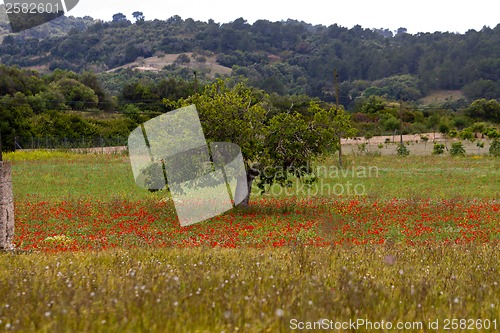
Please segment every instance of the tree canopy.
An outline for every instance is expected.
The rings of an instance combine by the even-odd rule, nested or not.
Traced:
[[[228,88],[227,81],[217,80],[213,85],[208,85],[202,93],[198,93],[187,98],[179,100],[179,106],[196,104],[206,137],[210,142],[231,142],[240,146],[247,171],[247,179],[251,183],[255,177],[260,174],[259,185],[263,190],[266,185],[277,183],[285,186],[289,185],[293,177],[303,178],[307,176],[313,176],[312,163],[315,159],[325,154],[334,152],[338,147],[338,136],[352,136],[356,133],[352,126],[349,116],[339,109],[332,107],[327,110],[321,107],[318,103],[312,101],[306,113],[294,112],[282,112],[271,116],[268,111],[269,107],[265,102],[268,96],[257,93],[243,83]]]

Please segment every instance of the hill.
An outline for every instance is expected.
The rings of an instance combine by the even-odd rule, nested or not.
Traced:
[[[209,54],[206,65],[212,63],[211,72],[247,78],[250,84],[271,93],[283,94],[305,94],[328,101],[334,101],[333,69],[337,69],[340,83],[341,104],[353,108],[357,98],[366,93],[395,99],[418,100],[434,90],[462,90],[469,101],[478,98],[500,99],[500,24],[494,28],[484,28],[480,31],[471,30],[464,34],[435,32],[412,35],[401,29],[395,34],[387,30],[365,28],[358,26],[349,29],[335,24],[327,27],[293,20],[274,22],[261,19],[250,25],[242,18],[229,23],[201,22],[174,16],[166,20],[142,21],[132,23],[126,19],[109,22],[64,18],[75,24],[83,20],[86,24],[70,30],[66,35],[54,35],[38,36],[34,33],[11,35],[0,46],[0,62],[9,65],[54,69],[59,68],[77,71],[87,70],[104,72],[123,67],[147,67],[165,55],[165,63],[173,61],[166,55],[193,54]],[[177,63],[182,67],[189,68],[199,64],[194,63]]]

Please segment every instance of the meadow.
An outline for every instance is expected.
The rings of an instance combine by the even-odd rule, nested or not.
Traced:
[[[494,332],[500,330],[500,186],[500,161],[488,156],[451,157],[447,156],[347,156],[342,170],[336,167],[334,157],[316,163],[319,181],[309,188],[298,182],[289,188],[272,187],[264,194],[253,191],[249,209],[236,209],[202,223],[187,227],[179,227],[172,202],[164,192],[151,193],[134,185],[128,157],[124,155],[73,154],[64,152],[17,152],[3,157],[12,162],[16,217],[16,252],[0,254],[0,332],[274,332],[307,331],[311,328],[358,332],[432,332],[459,331]]]

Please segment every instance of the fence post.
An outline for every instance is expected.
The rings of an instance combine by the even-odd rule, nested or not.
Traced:
[[[2,161],[0,163],[0,250],[14,250],[13,240],[14,234],[14,205],[12,188],[11,169],[10,163]]]

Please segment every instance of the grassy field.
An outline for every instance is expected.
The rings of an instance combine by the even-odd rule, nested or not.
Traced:
[[[286,190],[274,187],[264,194],[253,193],[250,209],[236,209],[216,218],[188,227],[179,227],[171,200],[163,192],[151,193],[135,186],[128,158],[123,155],[77,155],[59,152],[51,153],[34,152],[5,155],[13,164],[13,183],[16,205],[16,253],[0,254],[0,332],[275,332],[308,331],[312,328],[348,332],[441,332],[456,331],[495,332],[500,330],[500,250],[500,160],[486,156],[459,158],[444,156],[377,157],[349,155],[342,170],[336,167],[333,158],[318,162],[314,167],[321,179],[310,188],[298,182]]]

